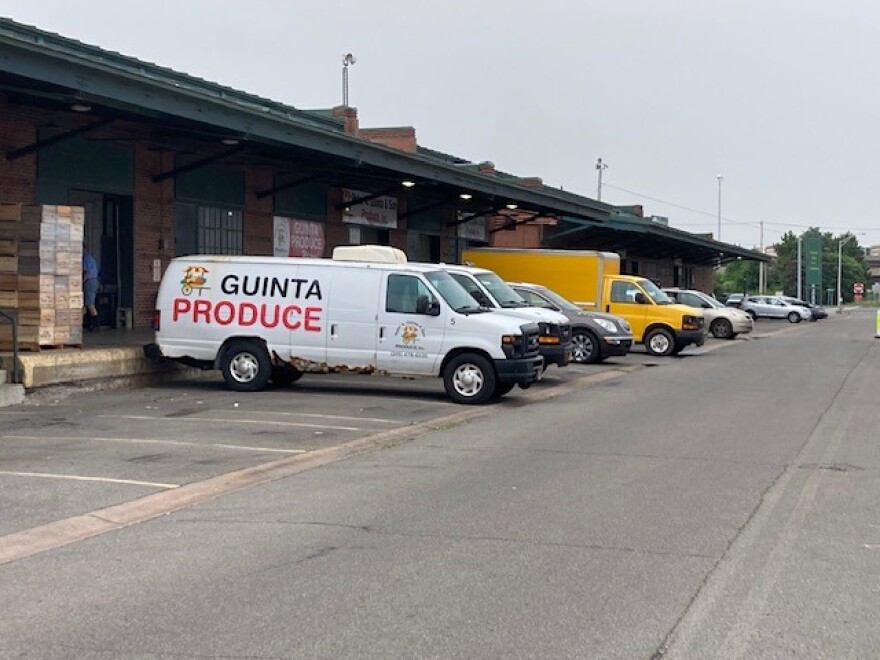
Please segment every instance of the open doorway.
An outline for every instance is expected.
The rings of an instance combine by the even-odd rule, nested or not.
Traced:
[[[96,300],[101,326],[115,328],[119,308],[131,309],[133,305],[133,204],[131,196],[108,194],[79,190],[70,190],[69,203],[74,206],[82,206],[85,210],[84,242],[99,264],[101,289]]]

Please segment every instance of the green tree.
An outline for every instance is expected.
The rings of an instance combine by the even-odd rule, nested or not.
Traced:
[[[720,295],[737,292],[748,293],[757,291],[758,285],[758,261],[743,259],[738,259],[729,263],[716,271],[715,280],[715,292]]]
[[[812,227],[799,236],[790,231],[783,235],[778,243],[774,245],[777,255],[770,266],[767,281],[768,291],[782,291],[787,295],[797,295],[797,247],[799,237],[803,245],[808,237],[817,236],[821,238],[822,250],[822,285],[825,290],[834,289],[832,298],[836,297],[838,253],[839,241],[848,240],[843,247],[841,264],[842,268],[841,288],[844,301],[851,301],[853,297],[853,282],[866,282],[868,270],[864,257],[864,251],[855,238],[846,239],[852,234],[848,232],[835,237],[831,232],[821,232],[818,227]],[[818,302],[827,302],[825,291],[816,292]],[[808,297],[809,293],[806,289],[804,272],[803,287],[803,296]],[[806,255],[802,255],[802,268],[805,268]]]

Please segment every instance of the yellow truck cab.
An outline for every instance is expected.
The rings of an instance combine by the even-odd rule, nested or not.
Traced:
[[[654,355],[675,355],[690,344],[702,345],[705,340],[705,321],[701,311],[688,306],[676,304],[652,282],[644,277],[620,274],[620,259],[618,254],[595,251],[495,248],[478,248],[464,251],[462,258],[463,262],[492,270],[508,281],[532,281],[550,288],[586,310],[601,311],[621,316],[629,322],[635,342],[644,343],[647,351]]]

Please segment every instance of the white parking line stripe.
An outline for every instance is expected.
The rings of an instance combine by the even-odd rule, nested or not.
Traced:
[[[250,451],[262,453],[273,453],[296,454],[305,453],[310,450],[302,449],[290,449],[246,446],[216,443],[201,443],[141,438],[96,437],[92,436],[87,437],[65,436],[62,440],[76,440],[138,444],[151,444],[193,447]],[[0,435],[0,440],[25,440],[29,441],[40,440],[57,440],[57,437],[49,438],[42,436]]]
[[[348,416],[330,415],[311,413],[288,412],[270,411],[264,411],[249,411],[252,412],[257,412],[262,415],[295,416],[309,417],[325,419],[350,420],[381,423],[396,424],[404,423],[400,420],[396,420],[380,418],[375,418]],[[212,412],[224,412],[216,410]]]
[[[20,472],[10,471],[0,471],[0,475],[46,478],[68,480],[102,482],[155,487],[167,489],[175,489],[181,486],[178,484],[172,484],[120,479],[96,477],[43,473]]]
[[[214,422],[244,424],[256,424],[310,428],[349,431],[362,431],[368,430],[356,427],[337,426],[290,422],[270,421],[254,419],[206,418],[208,417],[175,417],[169,418],[163,417],[128,415],[100,415],[99,417],[106,418],[140,420],[151,421]]]

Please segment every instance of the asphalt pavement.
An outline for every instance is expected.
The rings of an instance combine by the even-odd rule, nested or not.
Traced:
[[[873,340],[873,316],[858,313],[813,324],[761,323],[752,338],[691,349],[678,358],[660,359],[637,353],[600,367],[548,370],[546,382],[481,410],[449,404],[434,381],[304,379],[292,389],[246,397],[228,392],[212,379],[138,391],[85,395],[35,402],[1,413],[0,544],[39,525],[211,483],[220,483],[220,494],[0,565],[0,656],[103,658],[575,657],[580,658],[873,657],[880,641],[873,615],[880,603],[880,537],[876,386],[880,369],[880,340]],[[263,466],[270,460],[290,471],[225,492],[219,479]],[[293,471],[297,462],[321,454],[327,460]],[[344,446],[361,448],[350,455],[330,453]]]

